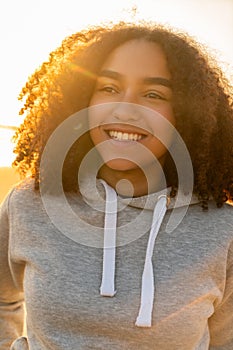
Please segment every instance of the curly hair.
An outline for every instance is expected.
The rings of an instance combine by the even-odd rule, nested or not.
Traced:
[[[20,95],[20,99],[24,100],[24,106],[19,113],[25,117],[24,121],[17,131],[14,138],[16,146],[14,151],[17,155],[13,164],[23,177],[29,170],[35,181],[35,188],[39,189],[39,174],[41,155],[50,135],[69,116],[87,107],[93,92],[97,74],[106,58],[112,50],[129,40],[142,38],[148,41],[159,44],[165,53],[171,77],[174,100],[173,107],[177,129],[184,141],[190,154],[194,172],[194,191],[199,197],[205,210],[208,206],[208,201],[211,196],[219,207],[226,201],[233,199],[233,118],[232,87],[215,60],[204,47],[187,34],[159,25],[151,23],[136,25],[121,22],[117,24],[89,28],[65,38],[60,47],[51,53],[48,61],[43,64],[28,80]],[[65,191],[77,190],[76,172],[84,155],[93,146],[88,133],[79,140],[73,144],[66,157],[63,169],[63,186]],[[167,165],[167,180],[174,194],[177,183],[177,176],[171,161]]]

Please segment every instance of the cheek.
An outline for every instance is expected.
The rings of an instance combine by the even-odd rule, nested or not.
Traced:
[[[98,121],[98,114],[93,112],[88,112],[88,124],[90,137],[93,143],[96,145],[97,141],[97,130],[96,125]]]
[[[172,106],[171,108],[170,106],[168,115],[167,120],[175,127],[176,125],[176,120],[174,114]]]
[[[161,118],[156,120],[153,125],[153,136],[152,141],[150,147],[153,152],[155,150],[162,153],[168,151],[172,143],[173,143],[176,132],[176,130],[175,126],[176,122],[173,114],[163,116],[166,118],[161,119]]]
[[[101,104],[95,104],[89,105],[88,114],[88,123],[90,128],[98,127],[100,125],[107,122],[107,120],[111,117],[114,105],[110,104],[103,103]]]
[[[160,113],[160,115],[159,116],[155,115],[155,118],[151,118],[148,122],[148,124],[150,124],[153,131],[155,137],[157,137],[161,136],[161,137],[166,139],[167,137],[170,138],[170,135],[174,133],[176,126],[176,122],[175,117],[173,112],[171,108],[167,108],[162,111],[157,111],[159,110],[155,111]]]
[[[160,109],[162,110],[157,112],[161,113],[160,114],[174,126],[175,126],[176,123],[174,114],[173,109],[171,105],[167,105],[169,106],[163,106],[165,107]]]
[[[94,127],[95,126],[95,122],[98,117],[98,114],[90,111],[88,113],[88,124],[90,129]]]
[[[98,129],[96,128],[92,129],[90,129],[90,135],[91,139],[95,146],[96,145],[99,143],[100,143],[100,139],[98,135]]]
[[[171,103],[162,103],[164,104],[157,105],[156,108],[153,108],[154,112],[155,112],[154,117],[153,115],[151,119],[149,115],[150,120],[146,121],[151,125],[152,129],[156,134],[156,135],[160,135],[160,131],[163,135],[165,135],[167,130],[169,136],[171,132],[171,128],[176,127],[176,122],[173,109]],[[169,126],[168,127],[166,121],[167,121],[171,124],[170,128]]]
[[[97,127],[101,124],[102,120],[101,119],[101,113],[97,113],[99,112],[95,110],[92,110],[88,112],[88,124],[91,137],[93,137],[95,136]]]

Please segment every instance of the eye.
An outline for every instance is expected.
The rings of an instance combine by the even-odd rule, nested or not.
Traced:
[[[151,99],[155,99],[166,100],[165,97],[158,93],[153,91],[148,91],[150,92],[146,92],[144,95],[145,97]]]
[[[119,93],[119,87],[116,85],[112,83],[97,82],[96,89],[97,92],[104,93],[106,95],[113,95]]]
[[[105,92],[109,94],[113,94],[118,92],[116,88],[111,86],[105,86],[99,89],[99,91],[101,91]]]

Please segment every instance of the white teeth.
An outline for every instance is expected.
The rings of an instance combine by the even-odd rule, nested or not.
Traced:
[[[141,140],[142,136],[143,135],[138,134],[128,133],[124,132],[124,133],[112,130],[108,132],[110,137],[115,139],[119,141],[137,141]]]

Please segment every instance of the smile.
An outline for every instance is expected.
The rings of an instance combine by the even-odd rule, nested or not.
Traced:
[[[142,139],[145,135],[135,133],[119,132],[121,131],[111,130],[107,132],[112,139],[119,141],[138,141]]]

